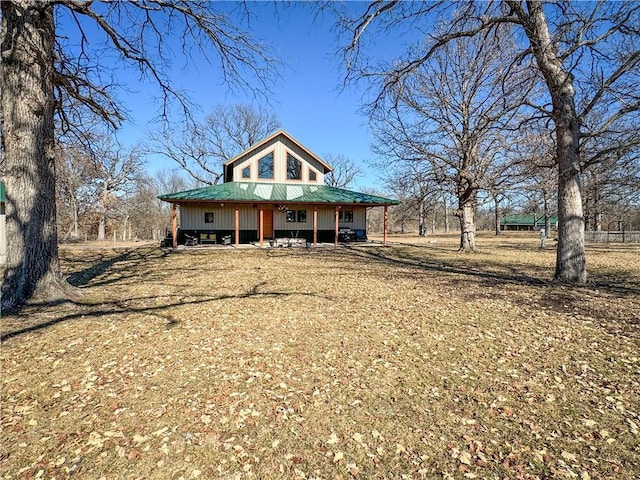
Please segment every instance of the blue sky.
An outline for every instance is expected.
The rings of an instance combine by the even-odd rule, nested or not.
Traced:
[[[265,42],[285,65],[281,72],[282,78],[277,84],[273,85],[270,106],[286,130],[312,151],[322,157],[328,154],[342,154],[355,161],[363,172],[351,188],[381,188],[377,172],[373,172],[366,162],[373,157],[369,149],[372,140],[365,118],[359,112],[362,102],[363,88],[341,89],[343,76],[337,51],[340,45],[333,30],[333,18],[315,18],[313,9],[297,3],[287,7],[279,6],[277,16],[272,2],[264,3],[250,3],[250,8],[255,15],[250,24],[253,35]],[[224,85],[220,85],[220,78],[210,65],[193,63],[186,67],[183,59],[175,58],[171,74],[176,86],[189,92],[191,98],[202,109],[196,116],[203,117],[219,104],[251,103],[252,99],[230,93]],[[148,131],[158,128],[149,122],[158,112],[157,102],[154,97],[159,91],[149,83],[140,83],[138,72],[119,67],[118,80],[126,85],[128,93],[120,93],[121,99],[130,113],[129,121],[124,124],[118,135],[119,139],[126,144],[144,141]],[[147,157],[148,172],[178,167],[174,162],[158,157]],[[396,49],[400,42],[393,42]],[[363,4],[350,6],[360,8]]]

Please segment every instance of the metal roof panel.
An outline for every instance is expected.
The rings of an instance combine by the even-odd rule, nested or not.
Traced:
[[[386,205],[398,204],[398,200],[322,185],[296,185],[256,182],[228,182],[220,184],[181,192],[162,195],[158,197],[162,200],[175,203],[190,202],[241,202],[296,203]]]

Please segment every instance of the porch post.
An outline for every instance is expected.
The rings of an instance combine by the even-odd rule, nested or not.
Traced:
[[[172,238],[173,248],[177,248],[177,208],[176,203],[172,203]]]
[[[315,247],[317,244],[317,236],[318,216],[318,210],[317,206],[314,206],[313,217],[313,246]]]
[[[339,211],[340,207],[336,205],[335,210],[335,219],[334,226],[335,230],[334,235],[334,242],[336,246],[338,245],[339,241]]]
[[[386,204],[384,207],[384,213],[383,238],[383,245],[386,245],[387,241],[388,218],[388,207]]]
[[[259,243],[260,247],[263,247],[264,239],[264,211],[262,207],[260,207],[259,214]]]
[[[235,212],[235,246],[238,247],[239,243],[239,209],[236,205]]]

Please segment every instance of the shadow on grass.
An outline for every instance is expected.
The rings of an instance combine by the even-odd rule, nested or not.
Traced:
[[[131,276],[140,267],[140,262],[159,258],[163,258],[169,255],[167,250],[151,249],[143,246],[127,250],[113,258],[107,253],[101,253],[96,259],[92,259],[91,265],[68,275],[67,280],[70,284],[76,287],[83,287],[88,285],[95,279],[108,272],[112,278],[106,279],[92,285],[104,285],[113,283],[124,277]],[[64,260],[73,266],[75,264],[84,264],[87,262],[75,257]],[[120,273],[120,275],[112,275],[115,273]]]
[[[461,255],[459,259],[428,259],[429,248],[406,244],[407,250],[400,252],[395,250],[349,247],[347,255],[357,255],[362,261],[381,263],[391,266],[411,269],[413,275],[428,273],[437,275],[442,274],[441,281],[449,285],[464,301],[471,301],[482,298],[493,298],[500,297],[508,301],[546,309],[569,315],[590,317],[604,322],[610,332],[619,333],[621,328],[626,333],[637,335],[640,321],[637,311],[629,311],[622,314],[609,306],[606,301],[601,298],[603,294],[623,300],[640,298],[640,285],[633,283],[625,284],[623,279],[617,282],[593,281],[583,286],[568,285],[543,277],[549,274],[549,268],[526,265],[506,265],[500,262],[493,262],[485,257],[472,260]],[[509,285],[530,287],[531,296],[521,289],[505,288]],[[480,290],[465,288],[470,285],[480,286]],[[526,268],[533,273],[522,273]],[[481,290],[486,286],[486,294]]]
[[[79,319],[98,318],[105,315],[124,314],[128,315],[135,314],[144,314],[153,315],[166,321],[166,328],[177,326],[182,321],[164,310],[174,307],[180,307],[188,305],[196,305],[234,299],[248,299],[264,297],[286,297],[297,296],[316,297],[331,300],[330,298],[311,293],[305,292],[261,291],[262,287],[266,286],[268,282],[261,282],[251,287],[248,291],[231,295],[208,296],[204,295],[186,295],[190,298],[185,301],[185,295],[168,295],[173,301],[165,302],[148,306],[136,306],[130,304],[148,301],[157,302],[158,297],[154,296],[130,298],[124,301],[117,300],[103,302],[90,306],[82,303],[65,300],[57,302],[49,302],[41,304],[31,304],[30,308],[50,307],[55,305],[68,304],[77,307],[78,311],[44,322],[27,326],[23,328],[1,334],[0,341],[5,341],[23,334],[42,330],[54,325]]]
[[[624,284],[623,280],[614,283],[596,282],[586,286],[574,287],[557,283],[543,277],[551,274],[548,267],[521,264],[507,265],[502,262],[492,261],[488,256],[441,258],[428,258],[434,253],[432,246],[400,245],[396,247],[353,247],[308,251],[266,252],[267,256],[300,257],[301,261],[310,256],[327,256],[327,259],[337,260],[340,266],[332,276],[348,275],[357,265],[357,261],[392,267],[402,274],[413,277],[422,274],[437,275],[444,284],[450,285],[455,294],[465,301],[498,296],[514,303],[526,304],[568,314],[585,314],[613,325],[625,325],[637,328],[640,323],[638,317],[631,314],[624,318],[597,297],[602,293],[620,298],[639,298],[640,288],[636,283]],[[226,300],[265,297],[307,296],[322,297],[308,292],[264,291],[267,282],[259,282],[247,291],[229,295],[171,294],[164,296],[169,300],[158,302],[162,297],[153,296],[133,298],[121,301],[75,302],[67,300],[39,305],[31,304],[29,308],[47,308],[65,303],[76,306],[78,310],[38,324],[30,325],[0,335],[2,341],[30,332],[41,330],[56,324],[81,318],[94,318],[111,314],[150,314],[165,320],[168,329],[181,321],[165,311],[174,307]],[[164,250],[137,247],[112,257],[106,252],[89,259],[75,257],[68,259],[67,264],[78,267],[91,264],[70,274],[67,280],[73,285],[79,287],[143,281],[153,274],[164,276],[171,275],[172,269],[163,261],[170,253]],[[200,263],[195,262],[186,270],[201,271]],[[509,285],[532,287],[525,292],[521,289],[504,288]],[[171,285],[189,293],[191,285]],[[474,285],[480,288],[468,289],[465,285]],[[138,304],[153,301],[153,305]],[[184,266],[179,269],[184,274]]]

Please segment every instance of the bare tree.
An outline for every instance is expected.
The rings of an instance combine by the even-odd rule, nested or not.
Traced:
[[[532,130],[520,136],[518,144],[514,149],[516,151],[514,162],[517,167],[517,172],[511,177],[518,181],[522,193],[528,200],[528,212],[536,214],[541,211],[545,221],[545,229],[548,235],[551,231],[550,218],[557,209],[558,178],[555,172],[557,162],[555,146],[551,138],[542,131]]]
[[[163,131],[152,135],[151,140],[145,149],[149,153],[164,156],[176,162],[182,169],[199,183],[208,185],[217,184],[223,176],[222,165],[227,161],[256,143],[280,127],[280,123],[275,115],[263,107],[243,104],[229,105],[219,105],[201,122],[188,122],[185,128],[177,132],[174,124]]]
[[[332,166],[333,171],[325,175],[325,184],[329,186],[340,188],[347,188],[362,172],[353,160],[341,154],[329,154],[324,156],[327,163]]]
[[[88,204],[94,198],[92,186],[93,182],[92,174],[94,170],[86,152],[81,145],[73,144],[58,144],[56,159],[56,169],[58,173],[56,177],[56,191],[58,227],[63,229],[62,239],[66,240],[70,238],[76,241],[80,236],[79,226],[80,219]]]
[[[640,152],[627,154],[621,158],[616,155],[609,159],[604,159],[596,164],[590,165],[585,169],[584,193],[585,225],[586,230],[599,231],[631,215],[634,210],[640,211],[640,199],[638,195],[640,188]]]
[[[443,185],[436,180],[430,168],[429,162],[421,161],[396,161],[391,165],[382,164],[374,161],[373,166],[381,172],[381,177],[386,187],[401,203],[394,209],[394,219],[397,215],[410,217],[417,223],[419,236],[426,236],[428,231],[428,216],[432,214],[432,223],[431,230],[433,234],[435,230],[433,219],[440,203],[441,189]]]
[[[96,203],[95,208],[98,218],[97,241],[105,241],[105,231],[108,219],[113,216],[112,214],[122,202],[122,198],[132,193],[138,179],[142,175],[143,164],[139,151],[135,148],[126,148],[114,142],[109,137],[103,136],[97,147],[92,150],[90,158]]]
[[[115,126],[125,116],[113,96],[116,72],[107,70],[100,60],[105,51],[112,51],[123,61],[138,68],[142,76],[152,79],[159,88],[163,108],[159,115],[166,115],[170,99],[177,99],[183,110],[188,111],[189,103],[167,75],[169,63],[177,51],[167,48],[165,41],[178,35],[184,58],[189,58],[191,48],[195,48],[214,65],[224,84],[257,93],[269,91],[269,81],[277,66],[262,45],[242,29],[228,6],[204,2],[149,0],[138,2],[100,2],[16,0],[0,2],[2,24],[0,34],[0,85],[7,196],[7,260],[2,287],[2,308],[6,310],[18,307],[36,294],[45,298],[61,298],[69,288],[61,276],[58,258],[55,197],[54,116],[58,105],[64,128],[72,128],[75,110],[89,109]],[[78,28],[76,35],[67,31],[65,37],[57,37],[54,16],[56,12]],[[242,16],[247,14],[246,5],[239,4]],[[91,28],[92,44],[85,29]]]
[[[476,252],[475,233],[475,215],[478,191],[483,188],[485,180],[493,166],[500,161],[504,134],[500,130],[508,127],[521,105],[521,90],[532,87],[516,75],[507,75],[511,67],[504,61],[510,50],[505,47],[499,50],[494,40],[478,38],[468,40],[460,39],[450,42],[432,56],[431,61],[417,68],[401,87],[389,89],[386,96],[378,100],[371,115],[377,151],[391,159],[428,162],[434,180],[454,185],[458,203],[455,215],[459,218],[461,235],[460,250]]]
[[[579,284],[586,282],[587,274],[584,244],[584,223],[581,193],[581,174],[585,159],[580,146],[587,138],[607,135],[615,141],[615,135],[608,135],[629,123],[637,125],[637,115],[640,108],[637,85],[640,54],[638,29],[640,6],[637,2],[572,2],[566,1],[545,3],[540,0],[511,0],[480,2],[402,2],[394,0],[368,3],[363,13],[353,18],[345,14],[341,15],[339,24],[350,33],[350,40],[344,50],[348,75],[346,80],[363,78],[375,81],[379,99],[400,86],[447,44],[457,39],[478,36],[489,39],[500,27],[509,26],[515,34],[509,38],[519,39],[515,32],[524,34],[521,51],[513,57],[511,65],[515,65],[532,56],[547,93],[539,103],[536,98],[525,98],[525,102],[541,115],[552,118],[558,162],[558,200],[559,230],[555,277],[559,281]],[[408,49],[405,57],[379,68],[380,62],[369,62],[361,49],[363,35],[368,31],[376,35],[403,24],[423,28],[434,17],[448,20],[447,26],[427,36],[426,44]],[[626,136],[613,143],[623,146],[640,142],[640,137]],[[589,131],[580,130],[588,119],[596,121],[596,112],[600,113],[597,125],[591,124]]]

